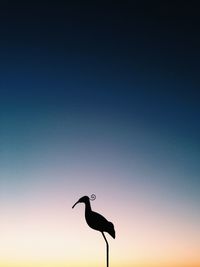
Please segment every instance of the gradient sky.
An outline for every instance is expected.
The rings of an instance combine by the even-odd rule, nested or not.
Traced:
[[[200,144],[199,69],[200,55],[199,20],[197,7],[182,3],[181,6],[167,1],[139,1],[126,1],[122,4],[84,3],[67,4],[63,1],[49,2],[8,3],[4,0],[0,7],[0,124],[0,267],[6,267],[105,266],[105,245],[101,234],[90,229],[84,221],[84,206],[80,204],[72,211],[71,206],[82,196],[95,193],[97,198],[92,204],[93,209],[99,212],[115,224],[116,239],[109,238],[111,266],[140,267],[200,267],[200,214],[199,210],[200,196]]]

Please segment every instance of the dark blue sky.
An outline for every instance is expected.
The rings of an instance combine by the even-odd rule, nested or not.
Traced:
[[[199,68],[200,56],[199,19],[197,6],[190,4],[166,1],[139,1],[127,1],[113,4],[107,3],[64,3],[64,1],[35,3],[31,1],[11,4],[5,1],[0,7],[0,52],[1,56],[0,67],[1,74],[0,81],[0,104],[1,119],[3,127],[2,134],[8,143],[10,139],[4,136],[13,136],[18,127],[18,137],[26,135],[20,125],[27,124],[30,129],[38,128],[40,121],[50,120],[49,116],[65,117],[81,125],[79,131],[84,130],[84,121],[101,121],[101,128],[106,130],[107,124],[113,125],[113,136],[116,131],[116,124],[119,132],[128,126],[132,129],[126,142],[131,141],[131,132],[137,124],[144,129],[146,135],[150,134],[161,135],[162,143],[169,142],[180,148],[178,153],[185,153],[185,163],[193,161],[195,172],[198,173],[200,127],[199,120],[200,115],[199,100]],[[196,184],[196,176],[192,178]]]

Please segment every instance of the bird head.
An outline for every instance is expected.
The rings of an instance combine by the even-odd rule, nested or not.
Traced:
[[[73,208],[77,205],[75,204],[82,203],[86,203],[90,201],[88,200],[93,200],[97,197],[95,195],[91,195],[91,198],[87,197],[89,196],[84,196],[79,199],[72,207]]]

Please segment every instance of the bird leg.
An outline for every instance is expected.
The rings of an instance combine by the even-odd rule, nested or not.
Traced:
[[[107,267],[109,267],[109,245],[104,233],[102,231],[102,234],[106,243],[107,259]]]

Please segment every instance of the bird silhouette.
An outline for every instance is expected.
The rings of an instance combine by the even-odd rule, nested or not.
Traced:
[[[73,208],[79,203],[85,203],[85,218],[88,225],[90,227],[95,230],[97,230],[101,232],[106,232],[110,234],[114,239],[115,237],[115,233],[114,226],[112,222],[110,222],[106,219],[100,214],[91,210],[90,200],[94,200],[97,197],[94,195],[92,195],[92,199],[91,199],[87,196],[84,196],[79,199],[73,206],[72,208]]]
[[[101,214],[95,212],[91,210],[90,200],[95,200],[96,198],[97,197],[93,194],[90,199],[88,196],[84,196],[79,199],[72,207],[73,208],[79,203],[84,203],[85,205],[85,218],[88,225],[90,227],[93,229],[101,232],[103,236],[106,243],[107,253],[107,267],[109,266],[109,247],[108,242],[104,234],[104,232],[106,232],[110,234],[114,239],[115,237],[115,231],[113,223],[104,218]]]

